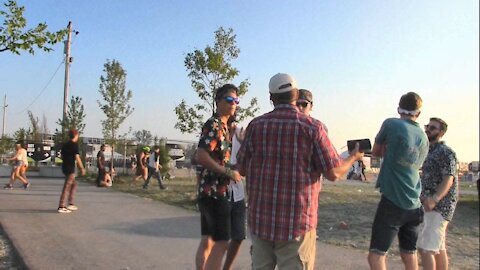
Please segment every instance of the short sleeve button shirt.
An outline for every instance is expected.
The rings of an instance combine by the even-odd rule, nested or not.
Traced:
[[[452,219],[458,200],[457,158],[455,152],[441,141],[430,146],[429,153],[423,165],[421,181],[422,181],[422,196],[432,196],[437,190],[438,185],[442,182],[444,177],[449,175],[454,176],[454,182],[446,196],[439,201],[433,210],[439,212],[445,220],[449,221]]]
[[[207,151],[212,159],[220,165],[223,166],[228,165],[230,160],[231,148],[231,142],[228,130],[225,124],[223,124],[218,116],[213,116],[203,125],[198,147]],[[199,187],[198,192],[199,198],[206,197],[212,197],[217,199],[222,198],[228,198],[228,187],[230,180],[227,176],[214,172],[202,167],[199,167],[198,174]]]
[[[329,139],[321,122],[310,117],[298,111],[297,107],[287,104],[275,105],[274,111],[254,119],[247,128],[244,140],[237,156],[237,166],[246,172],[249,208],[248,215],[248,224],[252,234],[264,239],[274,241],[291,241],[311,230],[316,228],[318,220],[318,203],[320,187],[319,177],[313,177],[341,165],[341,160]]]

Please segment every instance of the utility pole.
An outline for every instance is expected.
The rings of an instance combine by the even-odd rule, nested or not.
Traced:
[[[70,64],[72,59],[70,55],[71,38],[72,30],[72,24],[73,23],[69,22],[67,28],[68,28],[68,32],[67,39],[65,42],[64,52],[65,54],[65,72],[64,89],[64,93],[63,114],[63,122],[64,124],[67,117],[68,103],[69,72]],[[65,134],[66,132],[65,128],[66,127],[62,126],[62,133]]]
[[[6,125],[6,108],[8,107],[7,102],[7,97],[5,93],[4,99],[3,114],[3,122],[2,135],[2,139],[5,135]]]

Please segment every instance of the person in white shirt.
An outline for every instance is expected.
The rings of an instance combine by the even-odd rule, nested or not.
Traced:
[[[22,175],[22,169],[24,166],[28,166],[27,153],[27,152],[23,147],[21,142],[17,142],[15,146],[16,148],[16,153],[14,157],[7,159],[14,162],[13,163],[10,180],[8,184],[6,184],[4,188],[7,189],[11,189],[13,188],[13,184],[17,178],[23,183],[24,190],[25,189],[27,189],[30,185],[30,184],[24,175]]]
[[[154,146],[152,151],[150,154],[148,161],[148,176],[143,186],[143,189],[148,189],[149,182],[151,177],[154,176],[157,178],[158,184],[160,189],[162,190],[166,190],[168,188],[163,184],[162,179],[162,177],[160,173],[160,170],[162,167],[159,162],[160,154],[160,147],[158,146]]]
[[[246,214],[245,191],[243,180],[237,181],[230,180],[230,186],[232,207],[231,210],[231,239],[225,261],[223,270],[230,270],[240,248],[241,243],[246,237]],[[237,126],[235,122],[235,116],[230,119],[232,142],[232,149],[230,163],[234,168],[237,162],[236,156],[243,140],[245,134],[245,130]]]

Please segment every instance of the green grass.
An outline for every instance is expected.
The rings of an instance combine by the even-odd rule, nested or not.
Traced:
[[[188,178],[176,178],[165,182],[165,183],[169,190],[160,190],[156,180],[152,178],[150,181],[149,189],[145,190],[142,188],[143,184],[143,180],[133,182],[133,177],[129,176],[117,176],[114,180],[114,185],[111,187],[115,190],[132,194],[142,197],[148,198],[191,210],[196,210],[196,180]],[[95,178],[89,178],[88,181],[93,183]]]

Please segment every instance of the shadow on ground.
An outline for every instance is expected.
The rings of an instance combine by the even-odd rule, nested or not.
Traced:
[[[200,234],[199,219],[198,217],[177,217],[173,218],[166,218],[164,219],[160,218],[147,220],[139,224],[136,222],[131,222],[114,225],[107,227],[102,227],[101,229],[117,231],[118,232],[128,234],[135,234],[156,237],[185,238],[198,238]],[[180,228],[177,224],[183,224]]]

